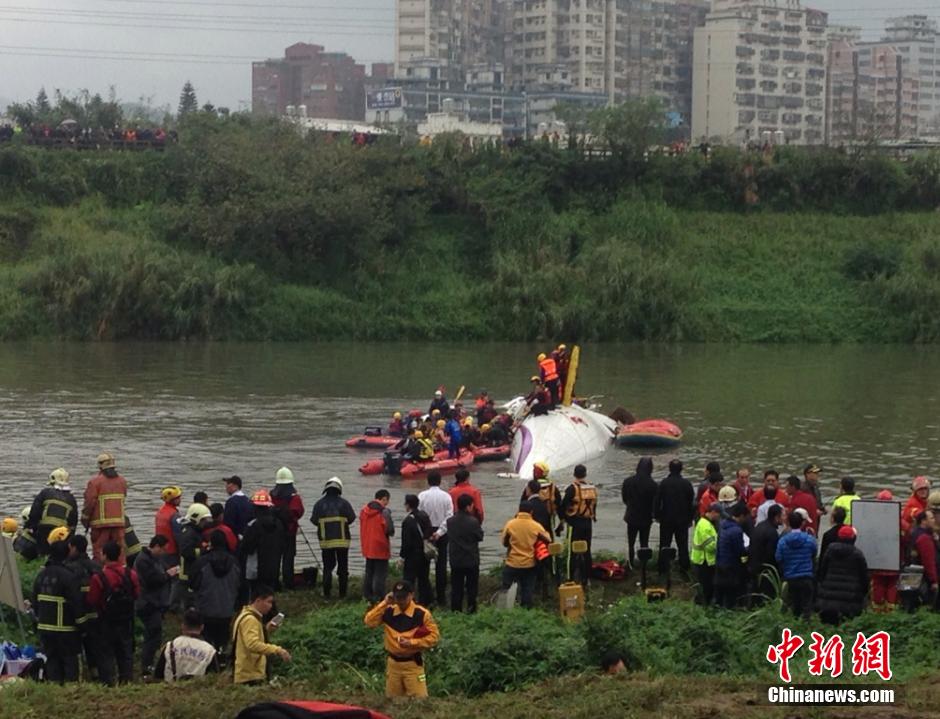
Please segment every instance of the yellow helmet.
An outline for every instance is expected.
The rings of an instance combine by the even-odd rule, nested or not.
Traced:
[[[18,529],[19,525],[16,519],[12,517],[7,517],[2,520],[2,526],[0,526],[0,530],[2,530],[2,533],[11,535],[15,533]]]
[[[563,351],[566,350],[566,345],[562,343],[563,344],[559,344],[556,349],[559,351]]]
[[[480,428],[482,432],[486,432],[490,430],[491,426],[489,423],[484,423]]]
[[[431,414],[432,416],[436,416],[440,415],[440,410],[438,409],[434,409]]]
[[[106,452],[100,453],[97,458],[97,464],[99,469],[102,470],[116,467],[115,457],[111,454]]]
[[[547,479],[549,475],[549,466],[544,462],[536,462],[533,466],[533,477],[536,479],[541,479],[539,478]]]
[[[393,419],[398,420],[399,420],[403,417],[402,416],[401,412],[396,411],[393,415]]]
[[[471,417],[466,417],[464,421],[464,426],[472,426],[473,424],[473,418]]]
[[[537,361],[540,362],[546,359],[546,354],[544,353],[539,353],[537,357]]]
[[[441,429],[445,427],[446,426],[446,422],[442,419],[441,420],[437,420],[436,425],[437,428]]]
[[[541,382],[541,378],[536,375],[534,375],[530,377],[530,382]]]
[[[182,489],[177,486],[166,486],[161,492],[161,499],[166,503],[182,496]]]
[[[69,538],[69,529],[66,527],[56,527],[49,532],[47,539],[48,544],[52,544],[59,541],[67,541]]]
[[[414,438],[417,439],[423,439],[424,437],[424,433],[420,430],[416,430],[414,433]]]

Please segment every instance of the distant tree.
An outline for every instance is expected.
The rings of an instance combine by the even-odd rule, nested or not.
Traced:
[[[38,115],[48,115],[51,111],[51,105],[44,87],[41,88],[37,95],[35,103],[35,108]]]
[[[206,113],[215,114],[216,110],[215,106],[211,102],[207,102],[202,106],[202,111]]]
[[[589,124],[593,134],[603,140],[613,156],[625,165],[633,165],[642,161],[646,152],[653,146],[662,143],[665,129],[665,112],[658,98],[647,98],[640,100],[631,100],[615,106],[595,109],[590,113]]]
[[[187,80],[182,89],[178,109],[178,117],[181,118],[189,114],[197,112],[199,108],[197,97],[193,85]]]

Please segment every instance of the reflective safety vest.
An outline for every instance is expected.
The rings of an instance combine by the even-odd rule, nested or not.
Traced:
[[[574,487],[574,496],[573,500],[566,510],[566,516],[570,517],[579,516],[593,519],[595,516],[597,500],[597,490],[593,485],[585,483],[574,482],[572,486]]]
[[[320,517],[318,523],[319,542],[321,549],[349,548],[350,544],[350,540],[347,527],[348,519],[342,516]]]
[[[43,499],[41,515],[38,522],[38,526],[52,528],[68,526],[75,526],[77,519],[77,506],[74,499],[69,492],[61,489],[48,489],[43,491],[46,495]]]
[[[547,511],[551,521],[553,521],[558,509],[556,505],[556,489],[554,484],[549,480],[543,478],[538,480],[540,486],[538,494],[539,500],[543,502]]]
[[[125,554],[128,558],[135,556],[140,553],[142,546],[136,532],[132,526],[129,519],[125,515],[124,532]]]
[[[61,563],[48,563],[37,578],[35,611],[38,630],[48,632],[67,633],[76,632],[76,603],[79,598],[79,578],[69,569]]]
[[[547,357],[539,363],[543,381],[546,382],[557,380],[559,377],[555,360],[550,357]]]
[[[417,440],[419,447],[419,459],[424,461],[433,460],[435,452],[431,440],[425,438]]]

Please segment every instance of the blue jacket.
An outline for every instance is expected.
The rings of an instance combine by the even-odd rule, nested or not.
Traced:
[[[249,498],[244,494],[239,492],[232,495],[226,500],[224,508],[223,521],[238,537],[242,537],[248,524],[254,517],[254,507]]]
[[[736,522],[730,519],[724,519],[720,522],[716,559],[716,568],[734,569],[742,566],[741,558],[747,555],[744,543],[744,535],[742,527]]]
[[[778,542],[775,557],[783,579],[810,578],[814,577],[814,561],[817,547],[815,539],[805,531],[791,530],[782,536]]]
[[[447,421],[445,427],[445,431],[450,439],[450,443],[453,445],[458,445],[462,440],[462,434],[459,422],[453,419]]]

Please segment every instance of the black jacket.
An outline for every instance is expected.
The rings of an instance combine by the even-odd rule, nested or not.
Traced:
[[[321,543],[325,541],[330,542],[342,539],[348,541],[351,537],[349,526],[355,522],[356,514],[351,504],[335,489],[327,489],[325,495],[315,503],[311,513],[310,520],[317,528],[318,538]],[[347,520],[345,524],[341,522],[326,522],[321,528],[320,519],[343,517]]]
[[[470,569],[480,566],[479,543],[483,541],[484,535],[481,525],[477,518],[465,511],[459,511],[447,520],[448,551],[451,569]]]
[[[670,474],[660,482],[653,506],[653,516],[662,525],[677,527],[688,527],[693,520],[695,512],[693,504],[695,494],[692,484],[680,474]]]
[[[820,551],[820,559],[824,556],[829,546],[838,541],[838,531],[843,525],[839,524],[837,525],[833,525],[831,528],[824,532],[821,538]]]
[[[257,508],[255,517],[247,526],[239,550],[246,559],[246,579],[259,581],[275,588],[279,585],[278,579],[282,557],[286,544],[286,529],[278,517],[266,508]]]
[[[71,491],[55,487],[46,487],[37,494],[33,502],[26,525],[30,529],[44,540],[49,531],[57,526],[68,526],[73,532],[78,522],[78,509],[76,500]],[[42,520],[46,503],[54,500],[58,506],[50,507],[49,518],[53,521],[42,524]]]
[[[59,634],[67,632],[74,633],[77,629],[77,621],[84,614],[80,575],[67,567],[64,563],[50,559],[35,578],[31,600],[35,613],[39,631],[50,631]],[[56,597],[65,600],[61,606],[58,602],[42,597]]]
[[[638,462],[635,474],[626,478],[623,482],[621,492],[622,500],[625,506],[624,522],[639,527],[649,527],[653,520],[653,509],[658,487],[652,476],[653,463],[651,458],[643,457]]]
[[[181,567],[180,576],[181,580],[188,581],[192,568],[202,551],[203,538],[201,530],[195,525],[188,521],[181,522],[181,528],[177,543]]]
[[[136,603],[137,610],[142,612],[163,611],[169,607],[171,582],[170,578],[166,573],[166,566],[160,557],[153,556],[150,547],[143,547],[135,562],[134,568],[137,573],[140,584],[140,595]]]
[[[203,617],[214,619],[230,619],[235,613],[241,576],[237,560],[225,549],[215,549],[200,557],[191,575],[190,585],[195,594],[195,607]]]
[[[400,557],[405,558],[417,559],[424,556],[424,540],[431,536],[432,530],[430,520],[425,511],[415,510],[406,516],[402,522],[401,535],[401,544]]]
[[[862,552],[852,544],[841,542],[833,542],[821,560],[818,575],[818,608],[820,612],[836,612],[840,616],[856,616],[861,613],[868,590],[869,580],[867,562]]]
[[[776,567],[775,553],[779,537],[777,527],[768,520],[764,520],[755,527],[751,535],[748,556],[748,570],[752,577],[758,577],[765,569],[765,565]]]

